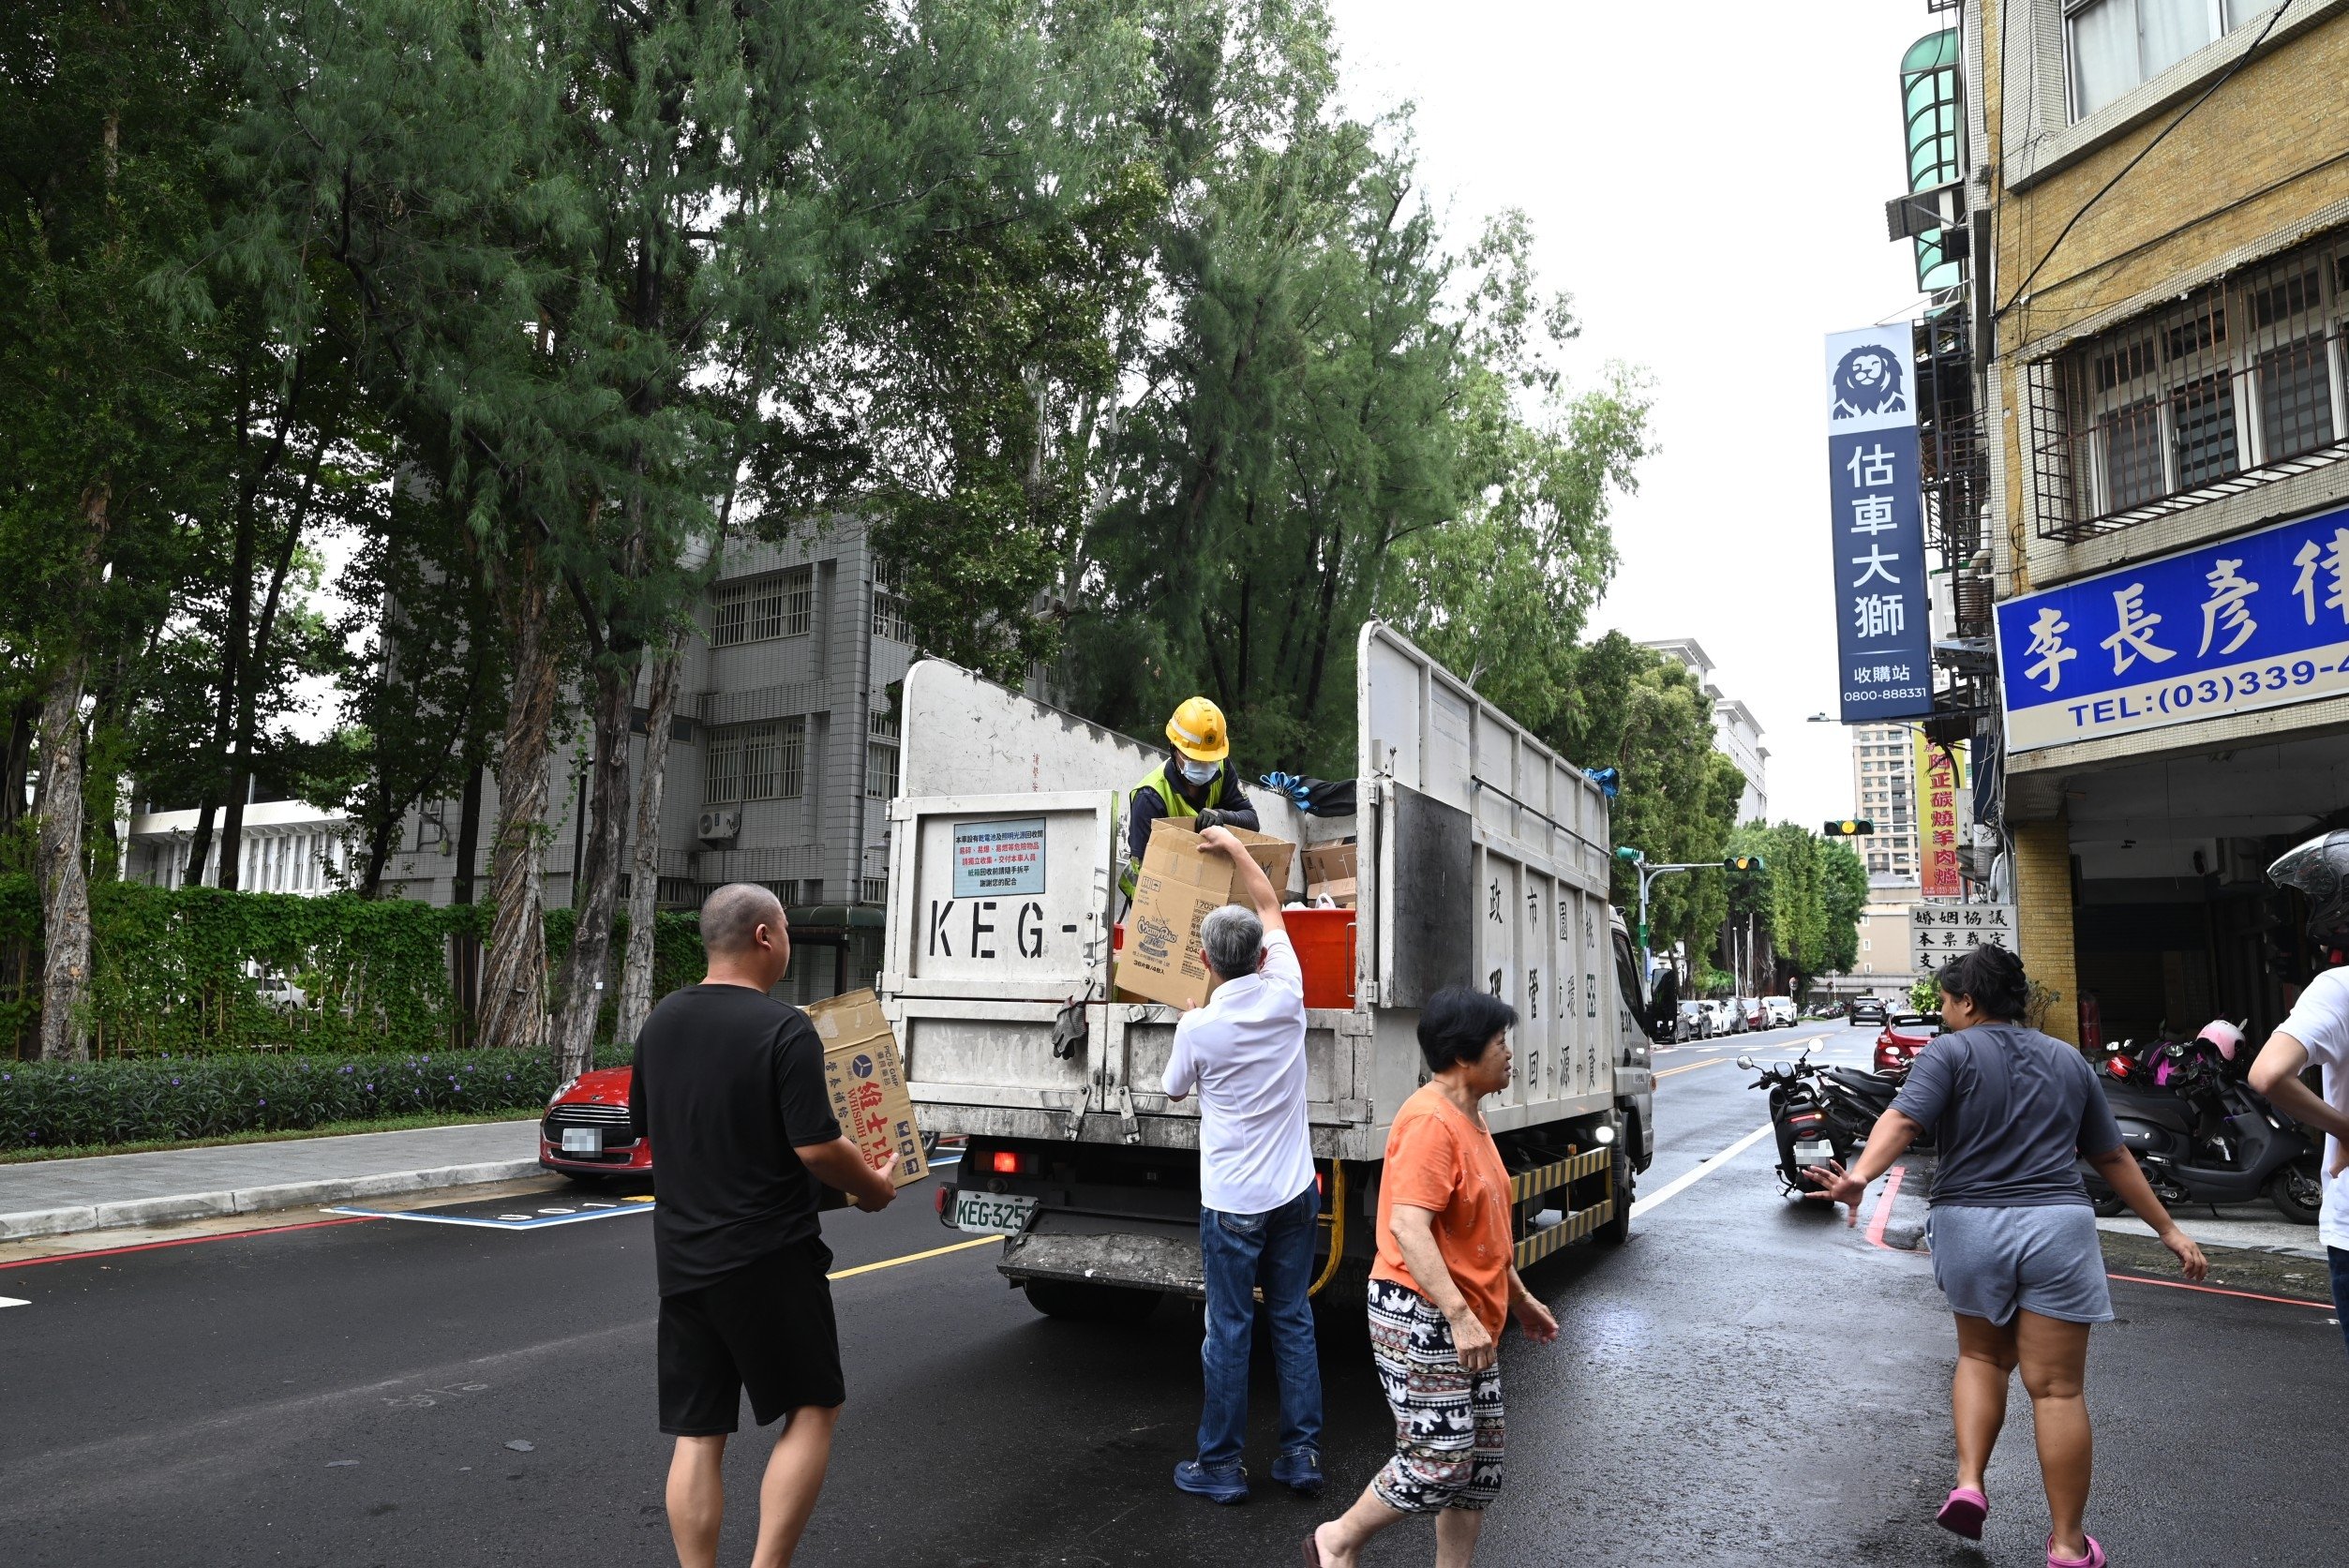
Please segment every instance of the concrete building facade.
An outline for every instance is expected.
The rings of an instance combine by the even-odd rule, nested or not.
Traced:
[[[1919,840],[1910,731],[1902,724],[1854,725],[1851,729],[1854,814],[1874,824],[1874,832],[1852,843],[1869,872],[1871,889],[1916,888],[1919,882]]]
[[[1712,708],[1715,748],[1733,761],[1747,783],[1737,812],[1739,824],[1770,820],[1767,767],[1770,751],[1763,741],[1763,728],[1743,702],[1724,694],[1713,679],[1714,664],[1695,638],[1676,638],[1644,642],[1639,645],[1678,662],[1690,671]]]
[[[1982,383],[1990,461],[1988,560],[2004,649],[2001,815],[2026,963],[2054,996],[2045,1026],[2072,1039],[2195,1028],[2215,1013],[2272,1027],[2304,968],[2294,903],[2263,886],[2262,868],[2282,848],[2343,821],[2349,777],[2349,694],[2322,652],[2285,653],[2238,678],[2213,663],[2267,625],[2270,637],[2349,610],[2338,581],[2349,551],[2325,557],[2349,497],[2349,118],[2338,112],[2349,69],[2349,5],[2326,0],[1972,0],[1965,8],[1976,246],[1989,248],[1970,310],[1988,371]],[[2307,536],[2300,571],[2256,572],[2256,552]],[[2051,702],[2132,670],[2145,691]],[[2190,592],[2162,602],[2158,584],[2191,572]],[[2031,608],[2027,677],[2014,648]]]

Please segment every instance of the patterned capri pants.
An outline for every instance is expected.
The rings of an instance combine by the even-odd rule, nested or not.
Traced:
[[[1504,1417],[1499,1364],[1476,1374],[1464,1370],[1458,1361],[1449,1322],[1429,1300],[1393,1281],[1369,1281],[1369,1326],[1378,1375],[1396,1421],[1396,1453],[1371,1483],[1378,1498],[1399,1512],[1432,1513],[1447,1507],[1482,1510],[1497,1496],[1504,1473]]]

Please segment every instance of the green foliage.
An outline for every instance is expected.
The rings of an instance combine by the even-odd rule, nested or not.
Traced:
[[[486,934],[491,918],[487,905],[443,906],[339,894],[318,897],[109,882],[93,889],[93,974],[89,1003],[95,1051],[103,1056],[132,1057],[243,1052],[424,1051],[445,1047],[458,1037],[460,1019],[447,956],[451,937]],[[652,997],[697,980],[703,963],[695,916],[658,916]],[[0,947],[39,948],[39,903],[30,876],[0,876]],[[38,1013],[38,993],[27,989],[0,1002],[0,1038],[24,1038]],[[573,914],[565,907],[547,912],[549,946],[558,957],[570,941]],[[302,993],[301,1002],[265,997],[263,980],[286,982]]]
[[[1939,992],[1935,977],[1929,975],[1919,978],[1912,982],[1908,997],[1910,1008],[1915,1011],[1925,1012],[1937,1010],[1939,1005]]]
[[[538,1052],[429,1051],[318,1054],[248,1053],[88,1062],[0,1062],[0,1149],[31,1149],[219,1137],[242,1132],[297,1130],[332,1123],[441,1113],[537,1112],[557,1086],[551,1056]],[[625,1053],[610,1050],[598,1059],[603,1066],[625,1061]]]
[[[1760,916],[1792,994],[1800,994],[1813,977],[1831,972],[1848,972],[1856,960],[1857,923],[1867,894],[1865,868],[1848,845],[1793,823],[1783,822],[1772,828],[1751,823],[1731,834],[1731,853],[1759,854],[1765,862],[1760,869],[1732,874],[1728,893],[1730,908]]]

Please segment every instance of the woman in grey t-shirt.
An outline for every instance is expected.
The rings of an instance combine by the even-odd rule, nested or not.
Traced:
[[[2091,1434],[2083,1391],[2089,1326],[2113,1317],[2093,1210],[2075,1165],[2084,1157],[2174,1253],[2189,1279],[2207,1273],[2202,1252],[2174,1223],[2125,1148],[2093,1070],[2074,1048],[2022,1024],[2028,986],[2020,961],[2003,948],[1984,946],[1951,962],[1938,977],[1946,1032],[1915,1059],[1903,1088],[1850,1172],[1828,1165],[1815,1197],[1848,1204],[1853,1224],[1865,1189],[1929,1127],[1940,1150],[1927,1228],[1935,1276],[1955,1315],[1959,1354],[1952,1383],[1958,1481],[1937,1517],[1945,1529],[1979,1540],[1988,1506],[1982,1477],[2004,1418],[2010,1378],[2019,1366],[2032,1405],[2040,1460],[2052,1522],[2048,1568],[2104,1568],[2104,1553],[2082,1527],[2090,1477]]]

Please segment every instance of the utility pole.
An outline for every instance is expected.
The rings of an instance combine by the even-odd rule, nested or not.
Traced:
[[[1652,977],[1653,957],[1650,946],[1649,909],[1652,885],[1657,877],[1669,874],[1713,869],[1738,871],[1762,868],[1765,860],[1759,855],[1733,856],[1719,861],[1650,864],[1645,859],[1644,853],[1634,846],[1618,846],[1615,857],[1638,870],[1639,904],[1638,933],[1641,962],[1641,980],[1644,985]]]

